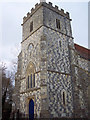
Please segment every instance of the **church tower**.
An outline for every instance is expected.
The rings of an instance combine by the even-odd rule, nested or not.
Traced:
[[[21,53],[19,54],[18,61],[18,70],[16,76],[16,83],[18,87],[17,90],[18,97],[16,101],[18,101],[16,106],[18,106],[20,110],[20,112],[28,116],[29,116],[31,111],[34,111],[34,117],[64,117],[68,116],[68,117],[72,116],[73,110],[73,106],[72,87],[70,69],[70,59],[69,44],[72,48],[73,46],[73,39],[72,35],[70,22],[71,20],[67,11],[65,14],[63,9],[59,10],[57,6],[53,7],[51,1],[47,4],[45,0],[41,0],[40,4],[36,4],[35,6],[36,7],[31,9],[31,13],[28,12],[26,17],[23,18],[22,31]],[[33,106],[31,109],[30,105],[32,101]]]
[[[40,0],[40,3],[38,3],[34,6],[36,7],[31,9],[31,13],[28,12],[26,17],[23,18],[22,30],[22,34],[21,51],[18,57],[18,70],[16,76],[16,89],[17,93],[16,98],[16,107],[19,108],[19,109],[21,113],[26,115],[26,117],[35,117],[39,118],[39,117],[43,118],[62,117],[73,117],[73,97],[74,99],[73,93],[72,72],[72,64],[71,59],[72,55],[70,50],[71,48],[73,52],[74,50],[74,44],[72,35],[71,24],[71,20],[68,12],[65,13],[63,9],[59,10],[58,6],[53,7],[51,2],[47,3],[46,4],[45,0]]]

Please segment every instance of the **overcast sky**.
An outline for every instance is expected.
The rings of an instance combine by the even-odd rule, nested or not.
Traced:
[[[35,6],[36,3],[39,3],[39,0],[13,0],[13,2],[10,2],[10,0],[7,2],[6,0],[2,0],[4,1],[0,2],[0,61],[6,62],[9,67],[12,59],[16,58],[17,54],[17,52],[16,48],[19,48],[20,44],[22,40],[22,28],[21,26],[23,18],[29,11],[30,13],[31,8]],[[48,3],[49,1],[53,3],[53,6],[58,5],[60,10],[62,8],[66,11],[64,12],[68,11],[72,20],[72,29],[74,40],[74,42],[80,45],[88,48],[88,0],[80,0],[79,3],[78,0],[72,1],[74,2],[63,2],[67,0],[46,0]]]

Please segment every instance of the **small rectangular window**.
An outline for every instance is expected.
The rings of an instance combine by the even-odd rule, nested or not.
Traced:
[[[59,30],[60,28],[60,20],[56,19],[56,26]]]
[[[61,48],[61,41],[59,41],[59,45]]]
[[[30,24],[30,32],[33,31],[33,20]]]
[[[63,91],[63,105],[65,105],[65,93]]]

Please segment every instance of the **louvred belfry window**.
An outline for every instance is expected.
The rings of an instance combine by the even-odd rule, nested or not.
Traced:
[[[33,20],[30,24],[30,32],[34,31],[33,30]]]
[[[60,20],[56,19],[56,26],[59,30],[60,28]]]

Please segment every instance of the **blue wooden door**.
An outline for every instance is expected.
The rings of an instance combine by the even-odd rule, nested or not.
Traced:
[[[34,119],[34,101],[31,99],[29,102],[29,119],[32,120]]]

